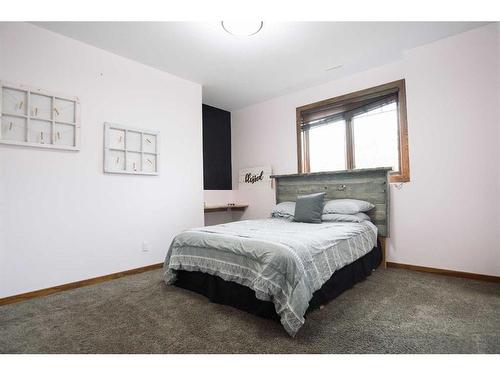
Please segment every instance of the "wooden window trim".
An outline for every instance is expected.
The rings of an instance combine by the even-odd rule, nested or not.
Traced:
[[[390,183],[410,182],[409,150],[408,143],[407,109],[406,98],[405,79],[400,80],[377,86],[313,103],[296,108],[296,115],[297,147],[298,169],[298,173],[306,173],[310,172],[310,167],[307,147],[308,141],[303,145],[301,126],[302,124],[302,114],[304,111],[336,104],[372,94],[381,93],[393,89],[397,89],[398,99],[398,116],[399,162],[399,172],[392,172],[390,178]],[[354,154],[352,138],[352,127],[349,120],[346,123],[346,157],[347,169],[353,169],[354,163]]]

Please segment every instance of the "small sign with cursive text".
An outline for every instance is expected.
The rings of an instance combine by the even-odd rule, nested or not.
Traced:
[[[265,166],[263,167],[257,167],[240,169],[239,174],[239,189],[256,188],[271,187],[271,178],[270,180],[271,172],[271,166]]]

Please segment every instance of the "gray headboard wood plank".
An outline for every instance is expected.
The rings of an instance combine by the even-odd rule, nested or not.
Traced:
[[[320,192],[326,192],[325,200],[348,198],[357,199],[368,201],[374,204],[375,208],[368,212],[373,223],[377,226],[379,236],[388,237],[390,232],[389,219],[389,173],[392,168],[376,168],[372,169],[364,169],[328,172],[323,172],[300,174],[278,175],[270,176],[276,180],[276,202],[295,201],[298,195]]]

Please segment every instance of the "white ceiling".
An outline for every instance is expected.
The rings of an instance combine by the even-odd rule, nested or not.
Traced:
[[[203,85],[203,99],[204,103],[228,110],[234,110],[281,95],[325,82],[398,59],[405,50],[474,28],[485,24],[474,22],[271,22],[265,22],[261,32],[251,37],[235,37],[225,32],[217,22],[38,22],[36,25],[70,37]],[[344,65],[337,69],[325,71],[329,68],[340,64]]]

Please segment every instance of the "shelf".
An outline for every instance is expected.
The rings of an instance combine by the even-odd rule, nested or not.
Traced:
[[[204,208],[204,212],[207,213],[213,212],[230,211],[243,211],[249,206],[246,204],[237,204],[231,205],[228,204],[224,205],[206,205]]]

